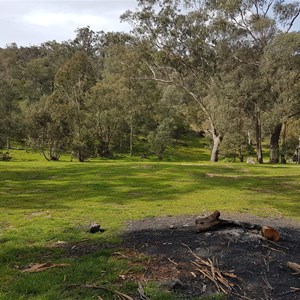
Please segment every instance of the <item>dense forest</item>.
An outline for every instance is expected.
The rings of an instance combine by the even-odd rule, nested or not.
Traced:
[[[243,161],[244,157],[255,155],[258,163],[263,163],[263,146],[269,145],[270,163],[284,163],[292,157],[299,144],[300,128],[300,30],[293,25],[300,12],[299,1],[267,0],[209,0],[205,1],[181,0],[139,0],[135,11],[128,11],[121,16],[121,20],[132,25],[131,33],[94,31],[89,26],[77,29],[75,39],[63,42],[49,41],[32,47],[19,47],[14,43],[0,49],[0,146],[4,160],[7,151],[14,145],[20,145],[41,151],[47,160],[59,160],[62,153],[70,152],[78,161],[84,161],[90,157],[113,157],[115,153],[126,153],[139,156],[153,153],[163,160],[164,151],[180,138],[194,135],[206,138],[211,148],[211,161],[218,161],[219,155]]]

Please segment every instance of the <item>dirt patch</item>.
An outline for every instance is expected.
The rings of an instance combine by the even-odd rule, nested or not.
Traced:
[[[187,298],[212,295],[218,292],[217,287],[212,281],[204,277],[194,264],[197,260],[196,256],[206,260],[210,259],[218,269],[226,273],[230,272],[239,278],[229,280],[234,286],[227,299],[300,299],[300,291],[292,288],[300,288],[300,277],[287,267],[288,261],[300,263],[300,223],[283,218],[273,219],[260,218],[249,215],[238,215],[221,213],[221,217],[256,224],[275,226],[281,234],[281,241],[277,243],[268,241],[260,236],[258,232],[237,228],[225,228],[221,230],[196,234],[194,228],[195,216],[188,216],[157,218],[148,218],[143,220],[130,222],[128,228],[123,237],[124,243],[123,247],[135,253],[150,256],[149,262],[145,262],[143,274],[139,274],[137,280],[148,281],[158,281],[166,288],[176,292]]]

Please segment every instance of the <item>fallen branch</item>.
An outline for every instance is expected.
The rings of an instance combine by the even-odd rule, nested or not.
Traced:
[[[72,284],[67,286],[69,288],[81,288],[96,289],[103,290],[111,293],[117,296],[122,300],[134,300],[133,298],[125,294],[111,289],[103,286],[97,285],[90,285],[88,284],[84,285],[76,284]]]

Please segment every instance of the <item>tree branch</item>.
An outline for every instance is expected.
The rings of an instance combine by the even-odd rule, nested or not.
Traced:
[[[300,6],[296,14],[289,25],[289,26],[286,32],[287,34],[289,32],[298,16],[300,15]]]

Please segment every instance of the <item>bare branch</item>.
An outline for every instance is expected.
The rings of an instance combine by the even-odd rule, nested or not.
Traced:
[[[286,32],[287,34],[289,32],[298,16],[300,15],[300,6],[296,14],[289,25],[289,26]]]
[[[274,2],[274,0],[270,0],[267,6],[267,8],[265,12],[264,13],[264,17],[266,17],[270,9]]]

